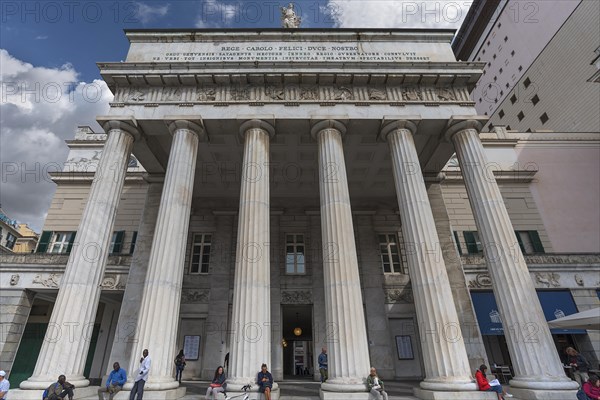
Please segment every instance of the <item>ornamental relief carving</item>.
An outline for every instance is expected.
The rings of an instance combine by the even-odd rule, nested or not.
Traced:
[[[535,282],[538,284],[543,285],[548,288],[551,287],[560,287],[560,275],[557,273],[546,273],[534,272]]]
[[[183,289],[181,296],[181,303],[190,304],[205,303],[209,303],[209,299],[210,289]]]
[[[61,279],[61,275],[52,273],[46,276],[42,274],[37,274],[34,278],[32,282],[33,284],[37,284],[50,288],[58,288]]]
[[[385,289],[385,303],[389,304],[398,303],[402,303],[409,304],[414,303],[414,299],[413,292],[411,287],[406,287],[402,288],[390,289]]]
[[[312,304],[312,295],[311,291],[302,291],[296,290],[298,291],[281,291],[281,304]]]
[[[425,103],[448,102],[470,102],[466,88],[441,87],[412,85],[408,86],[373,86],[331,85],[327,86],[290,84],[288,85],[278,84],[248,85],[220,85],[198,86],[164,87],[132,87],[116,88],[114,104],[145,104],[175,103],[177,104],[243,102],[326,102],[345,103],[366,102],[373,103],[395,103],[414,102]]]
[[[480,273],[475,276],[475,279],[471,280],[469,280],[468,285],[469,288],[488,288],[492,286],[492,281],[490,275],[486,273]]]

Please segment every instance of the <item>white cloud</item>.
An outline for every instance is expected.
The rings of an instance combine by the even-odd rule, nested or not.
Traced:
[[[366,1],[348,0],[329,0],[327,7],[322,7],[321,12],[333,20],[335,26],[342,28],[418,28],[441,29],[458,29],[466,16],[472,0],[422,0],[418,1],[412,0],[370,0]]]
[[[13,57],[5,49],[0,49],[0,144],[1,175],[0,180],[0,203],[7,214],[12,218],[28,224],[37,231],[41,229],[56,186],[49,178],[47,173],[61,169],[69,151],[63,140],[73,138],[76,125],[88,125],[98,132],[102,130],[95,121],[95,115],[105,114],[108,110],[108,103],[113,97],[104,81],[96,80],[92,83],[78,82],[78,74],[70,63],[58,68],[37,67]]]
[[[167,4],[160,6],[151,6],[147,4],[140,2],[136,2],[136,17],[144,24],[145,24],[156,18],[164,17],[167,14],[171,4]]]
[[[35,39],[36,40],[44,40],[48,39],[48,36],[44,35],[38,35],[40,36],[36,36]]]

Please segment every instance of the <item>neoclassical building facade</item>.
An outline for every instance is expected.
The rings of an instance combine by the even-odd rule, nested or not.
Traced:
[[[131,45],[125,63],[98,63],[103,77],[115,95],[108,114],[97,118],[105,134],[81,127],[69,145],[72,150],[63,172],[52,175],[58,186],[38,248],[32,257],[9,258],[3,267],[1,286],[7,289],[6,303],[16,307],[7,322],[23,328],[2,342],[3,357],[17,369],[27,326],[41,320],[33,369],[20,383],[19,398],[35,398],[61,372],[81,390],[93,392],[114,361],[135,372],[143,349],[149,349],[153,364],[146,390],[157,398],[180,398],[185,392],[174,378],[173,358],[182,347],[189,359],[184,379],[208,379],[227,357],[229,390],[234,392],[253,380],[262,363],[267,363],[278,381],[307,374],[319,380],[316,358],[325,346],[329,355],[329,381],[320,385],[322,399],[368,399],[364,380],[372,364],[385,379],[420,379],[415,395],[424,399],[482,399],[472,375],[481,362],[511,365],[511,392],[523,399],[563,399],[573,395],[578,386],[563,371],[555,333],[549,330],[540,288],[566,291],[575,308],[598,306],[599,254],[546,256],[553,248],[530,191],[536,170],[509,166],[507,155],[532,138],[500,128],[479,137],[486,118],[477,115],[468,94],[481,75],[482,64],[457,62],[450,46],[452,30],[127,30]],[[495,300],[491,323],[498,324],[503,340],[486,338],[476,300],[482,293]],[[562,332],[597,360],[597,337],[585,332]],[[589,134],[570,139],[598,147],[598,136]],[[566,283],[566,274],[574,274],[574,284]]]

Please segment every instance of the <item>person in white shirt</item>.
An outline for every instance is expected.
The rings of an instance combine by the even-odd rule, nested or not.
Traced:
[[[6,396],[10,388],[10,384],[8,380],[8,379],[5,378],[6,374],[5,370],[1,370],[0,373],[0,400],[4,400],[7,398]]]
[[[370,394],[376,398],[374,399],[383,400],[388,400],[388,395],[384,388],[384,383],[377,375],[376,369],[373,367],[370,368],[370,374],[367,378],[367,384]]]
[[[144,348],[143,352],[143,356],[140,360],[140,366],[138,372],[134,378],[135,382],[130,394],[129,400],[134,400],[135,395],[137,394],[137,400],[142,400],[143,396],[144,386],[147,380],[151,364],[151,359],[148,350]]]

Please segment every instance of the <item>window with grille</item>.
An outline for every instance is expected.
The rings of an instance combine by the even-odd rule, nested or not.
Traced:
[[[6,243],[6,247],[11,250],[14,248],[17,238],[16,236],[11,233],[7,233]]]
[[[69,254],[73,244],[75,232],[54,232],[52,238],[49,248],[49,253],[62,254]]]
[[[523,120],[525,116],[523,112],[521,112],[523,111],[519,112],[517,116],[520,122],[521,121]]]
[[[380,254],[384,274],[385,273],[406,273],[401,262],[397,235],[393,233],[389,234],[382,234],[378,235]]]
[[[190,274],[207,274],[209,270],[212,234],[194,234],[193,239],[191,261],[190,270]]]
[[[305,251],[304,234],[286,234],[286,274],[305,274],[306,271],[305,266]]]
[[[548,113],[545,113],[540,116],[540,122],[541,120],[542,124],[545,124],[549,119],[549,118],[547,114]]]
[[[463,234],[468,254],[479,254],[483,252],[483,246],[480,239],[477,231],[464,231]]]

